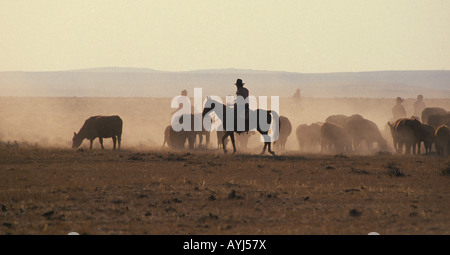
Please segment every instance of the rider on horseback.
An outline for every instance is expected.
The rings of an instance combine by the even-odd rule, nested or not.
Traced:
[[[234,105],[234,108],[237,114],[240,118],[244,118],[247,122],[248,121],[249,111],[249,105],[248,101],[249,91],[248,89],[243,87],[245,83],[242,82],[242,79],[237,79],[236,83],[235,84],[237,87],[236,95],[239,96],[237,97],[241,96],[243,100],[247,100],[244,102],[245,110],[246,111],[242,111],[238,112],[239,109],[243,109],[241,108],[238,109],[238,103],[241,103],[242,101],[237,99]]]

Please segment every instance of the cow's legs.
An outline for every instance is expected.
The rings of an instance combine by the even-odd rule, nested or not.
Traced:
[[[114,136],[112,137],[113,143],[113,150],[116,150],[116,136]]]
[[[104,149],[103,142],[103,138],[99,137],[99,141],[101,146],[102,151]]]

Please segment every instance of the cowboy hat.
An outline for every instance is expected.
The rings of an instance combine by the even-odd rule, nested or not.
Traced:
[[[237,86],[242,86],[246,83],[243,83],[241,79],[237,79],[236,83],[234,84]]]

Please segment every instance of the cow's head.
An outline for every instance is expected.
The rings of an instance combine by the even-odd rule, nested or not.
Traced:
[[[80,146],[84,139],[79,135],[74,132],[74,135],[72,141],[73,141],[72,146],[72,148],[78,148]]]

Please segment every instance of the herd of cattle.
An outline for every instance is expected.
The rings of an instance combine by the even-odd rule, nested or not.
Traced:
[[[295,133],[300,151],[319,151],[323,153],[347,153],[363,151],[389,151],[388,144],[376,124],[360,115],[356,114],[351,116],[341,115],[333,115],[326,118],[325,122],[319,122],[308,125],[303,123],[296,128]],[[436,153],[448,156],[450,145],[450,112],[442,108],[433,107],[425,109],[420,117],[403,118],[387,123],[389,127],[392,138],[394,150],[398,153],[416,153],[420,153],[421,144],[424,143],[425,153],[429,155],[434,147]],[[98,137],[103,150],[103,138],[112,138],[114,143],[114,150],[116,146],[116,139],[120,148],[123,121],[117,116],[93,116],[86,121],[78,133],[74,133],[72,148],[78,148],[84,139],[90,140],[90,148],[94,139]],[[197,147],[208,147],[211,132],[205,130],[199,131],[174,131],[170,125],[165,128],[163,148],[166,144],[172,149],[185,149],[186,141],[189,149],[193,149]],[[279,116],[279,138],[275,143],[275,147],[284,150],[287,140],[293,130],[292,124],[286,116]],[[255,132],[249,132],[236,136],[237,144],[246,147],[249,137]],[[216,131],[219,148],[222,144],[226,147],[226,143],[222,143],[223,131]],[[202,144],[205,136],[206,143]]]

